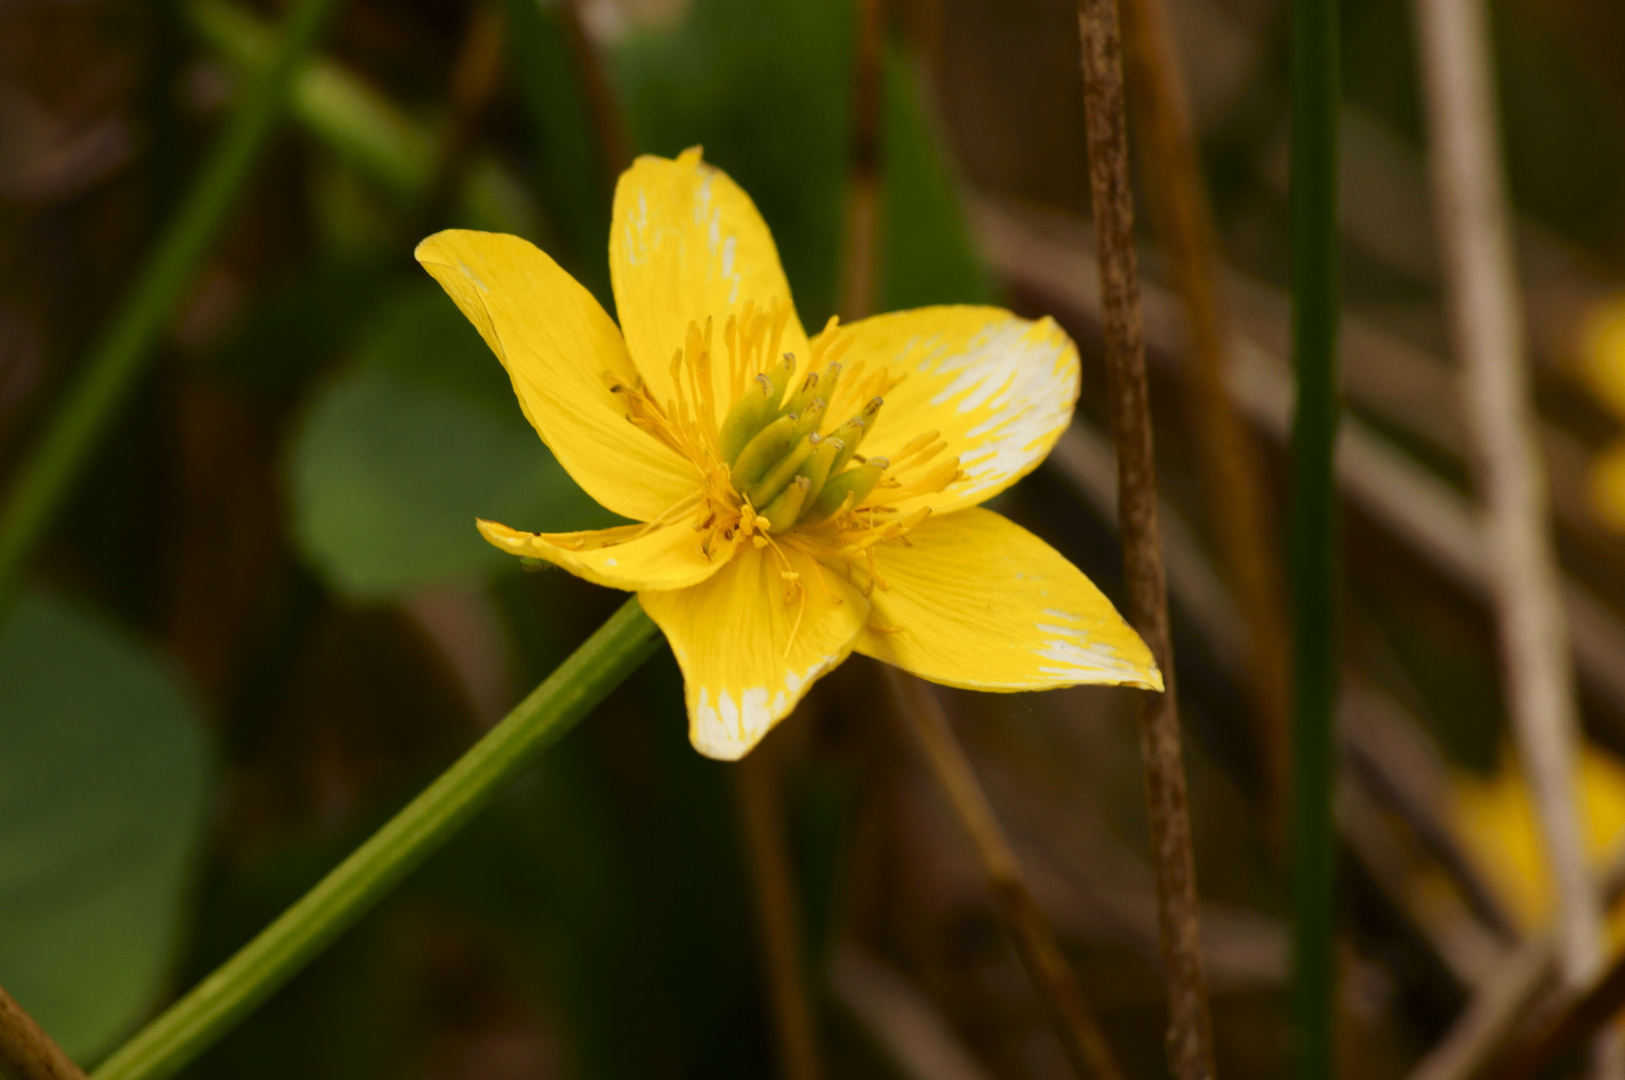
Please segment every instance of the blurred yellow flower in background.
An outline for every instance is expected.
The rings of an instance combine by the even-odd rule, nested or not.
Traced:
[[[1600,401],[1625,422],[1625,298],[1617,298],[1592,309],[1581,333],[1580,361],[1582,374]],[[1592,463],[1588,483],[1593,508],[1601,522],[1616,531],[1625,532],[1625,440],[1621,440],[1597,456]]]
[[[519,237],[452,229],[424,240],[416,254],[476,326],[507,369],[527,418],[578,484],[603,506],[637,523],[588,533],[536,534],[481,520],[485,538],[510,554],[549,561],[600,585],[633,591],[668,638],[684,674],[691,740],[702,753],[725,760],[741,758],[825,674],[855,650],[946,685],[995,692],[1095,683],[1163,686],[1148,649],[1089,580],[1051,547],[998,514],[977,507],[1038,466],[1070,422],[1080,382],[1076,349],[1053,320],[1027,321],[992,307],[936,307],[875,317],[808,337],[796,313],[771,234],[746,193],[692,149],[674,160],[643,156],[619,179],[614,202],[609,258],[620,325],[547,255]]]
[[[1535,930],[1549,922],[1552,905],[1550,877],[1543,854],[1544,845],[1526,784],[1511,752],[1504,752],[1499,770],[1489,778],[1459,775],[1454,786],[1454,817],[1477,863],[1524,929]],[[1588,854],[1599,867],[1625,831],[1625,766],[1610,754],[1587,743],[1582,749],[1579,765],[1581,812],[1587,831]],[[1616,943],[1625,939],[1625,908],[1616,909],[1609,917]]]

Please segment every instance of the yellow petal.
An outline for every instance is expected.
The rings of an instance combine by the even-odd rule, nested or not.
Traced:
[[[1588,481],[1594,513],[1604,525],[1617,532],[1625,532],[1625,443],[1618,443],[1601,452],[1590,464]]]
[[[1597,397],[1618,415],[1625,416],[1625,297],[1615,297],[1592,308],[1585,317],[1580,334],[1580,362],[1582,371]]]
[[[745,755],[781,718],[789,714],[815,681],[845,659],[869,611],[861,592],[798,552],[784,549],[783,560],[773,550],[744,545],[734,559],[711,579],[688,590],[639,593],[644,609],[666,634],[684,674],[691,743],[705,756],[734,761]],[[782,577],[788,566],[799,577],[800,590]]]
[[[906,377],[888,392],[875,430],[863,442],[864,455],[894,458],[916,437],[935,430],[947,446],[929,461],[911,471],[916,476],[957,454],[963,476],[944,492],[894,502],[905,510],[928,504],[939,514],[978,504],[1010,486],[1041,462],[1070,422],[1079,387],[1079,362],[1071,340],[1051,319],[1029,322],[995,307],[941,306],[877,316],[841,329],[854,337],[845,357],[848,366],[862,360],[871,371],[881,364]],[[905,482],[912,475],[895,462]]]
[[[875,548],[875,568],[881,582],[871,591],[871,621],[854,645],[857,651],[945,685],[984,691],[1015,691],[1085,684],[1123,684],[1161,690],[1163,681],[1146,646],[1084,574],[1037,537],[992,511],[972,509],[930,519],[907,535],[908,545],[887,542]]]
[[[713,320],[713,380],[720,416],[732,399],[723,334],[727,319],[750,300],[760,312],[776,300],[788,305],[788,323],[778,353],[793,352],[804,366],[809,360],[806,335],[794,311],[791,295],[770,231],[749,196],[722,171],[704,162],[697,147],[674,159],[640,156],[616,184],[610,243],[610,265],[618,315],[630,352],[646,381],[662,403],[674,395],[669,362],[683,344],[691,320],[703,330],[708,316]]]
[[[692,465],[657,440],[630,424],[602,377],[607,370],[629,381],[636,374],[618,330],[596,300],[544,253],[522,238],[501,234],[448,229],[420,242],[415,255],[476,327],[508,371],[524,413],[566,470],[594,500],[622,516],[647,522],[698,488],[700,479]]]
[[[714,537],[709,559],[700,547],[705,538],[694,530],[690,518],[658,527],[635,525],[560,534],[538,534],[519,531],[492,521],[478,520],[479,531],[489,542],[512,555],[544,559],[596,584],[630,591],[680,589],[700,583],[719,571],[732,556],[738,542]]]

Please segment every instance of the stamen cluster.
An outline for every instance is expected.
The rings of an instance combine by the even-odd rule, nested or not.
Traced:
[[[779,351],[792,310],[777,300],[763,310],[749,302],[723,326],[722,341],[727,354],[727,407],[719,411],[713,375],[713,324],[692,322],[670,365],[673,396],[659,402],[640,378],[632,385],[610,374],[605,380],[625,408],[628,420],[693,463],[701,477],[698,490],[663,513],[650,527],[692,516],[707,559],[721,540],[748,539],[759,548],[782,543],[826,563],[864,561],[869,570],[866,588],[885,585],[873,575],[872,546],[902,537],[930,514],[926,507],[904,516],[894,504],[915,496],[939,492],[960,477],[956,457],[923,469],[946,445],[933,430],[910,441],[894,459],[862,456],[859,449],[878,421],[885,395],[905,376],[885,369],[869,370],[861,359],[844,369],[842,361],[853,339],[832,317],[817,341],[803,373],[794,353]],[[799,577],[786,566],[786,579]]]

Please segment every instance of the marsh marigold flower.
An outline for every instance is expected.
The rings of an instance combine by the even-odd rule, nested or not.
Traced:
[[[633,591],[669,641],[684,675],[692,743],[703,754],[730,761],[746,754],[813,684],[855,650],[951,687],[1011,692],[1097,682],[1161,689],[1161,679],[1144,644],[1086,577],[1052,548],[998,514],[977,507],[1039,465],[1070,421],[1079,387],[1077,351],[1051,319],[1029,322],[992,307],[946,306],[880,316],[806,336],[769,231],[747,195],[694,149],[674,160],[643,156],[621,177],[615,193],[609,255],[620,328],[590,294],[537,248],[517,237],[452,229],[424,240],[416,255],[474,324],[507,369],[527,418],[579,485],[606,508],[637,523],[598,531],[535,535],[485,520],[477,524],[488,541],[513,555],[545,560],[600,585]]]

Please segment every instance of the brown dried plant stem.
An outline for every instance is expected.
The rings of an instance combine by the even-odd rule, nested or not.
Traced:
[[[4,989],[0,987],[0,1074],[14,1080],[85,1080],[85,1074],[14,1000]]]
[[[842,318],[850,323],[874,313],[879,289],[881,226],[880,176],[882,161],[882,108],[884,96],[884,30],[886,14],[884,0],[858,0],[853,77],[853,107],[842,258],[839,288],[839,308]]]
[[[1166,691],[1144,699],[1141,721],[1141,741],[1147,781],[1148,813],[1158,890],[1160,934],[1169,998],[1168,1056],[1171,1074],[1179,1080],[1205,1080],[1213,1075],[1212,1031],[1198,938],[1197,890],[1157,512],[1157,495],[1134,238],[1120,40],[1116,0],[1078,0],[1091,195],[1097,240],[1111,427],[1119,467],[1120,529],[1124,553],[1129,621],[1146,641],[1162,672]]]
[[[1207,514],[1249,634],[1248,674],[1254,708],[1254,730],[1263,781],[1262,807],[1274,833],[1282,837],[1287,774],[1289,709],[1288,679],[1289,657],[1281,587],[1272,557],[1277,548],[1271,534],[1262,466],[1257,449],[1226,394],[1230,333],[1220,300],[1215,271],[1217,234],[1207,197],[1165,0],[1128,0],[1124,10],[1127,70],[1135,99],[1145,184],[1152,219],[1170,262],[1174,281],[1182,297],[1190,341],[1186,371],[1187,406],[1200,447],[1199,462]]]
[[[1537,1080],[1565,1053],[1589,1039],[1603,1038],[1603,1029],[1625,1006],[1625,954],[1615,959],[1601,979],[1588,991],[1577,998],[1528,1042],[1504,1058],[1499,1066],[1488,1073],[1487,1080]]]
[[[587,34],[580,11],[582,0],[566,0],[559,9],[568,45],[576,61],[578,79],[586,97],[599,159],[599,167],[607,194],[612,199],[619,176],[633,162],[633,143],[622,111],[605,69],[603,59],[597,47]]]
[[[1524,770],[1529,780],[1553,880],[1560,977],[1571,993],[1591,984],[1605,962],[1604,920],[1598,893],[1587,863],[1582,819],[1576,799],[1579,720],[1558,565],[1525,362],[1525,330],[1516,279],[1489,58],[1493,55],[1481,0],[1417,0],[1415,8],[1426,84],[1435,216],[1440,236],[1454,340],[1463,362],[1466,415],[1476,451],[1476,476],[1483,506],[1509,712]]]
[[[422,213],[429,230],[438,227],[452,206],[480,131],[482,120],[500,85],[503,69],[505,28],[501,7],[493,0],[487,0],[470,9],[468,24],[454,60],[449,96],[453,107],[450,128],[439,149]]]
[[[1014,851],[940,705],[931,689],[917,678],[890,667],[887,672],[903,718],[973,846],[1000,913],[1073,1066],[1080,1077],[1121,1080],[1121,1072],[1071,968],[1060,949],[1051,924],[1030,893]]]
[[[808,993],[802,954],[801,921],[780,796],[779,765],[772,743],[761,745],[732,769],[735,801],[749,881],[755,906],[760,950],[767,972],[781,1074],[786,1080],[820,1080],[822,1075],[813,1009]]]

